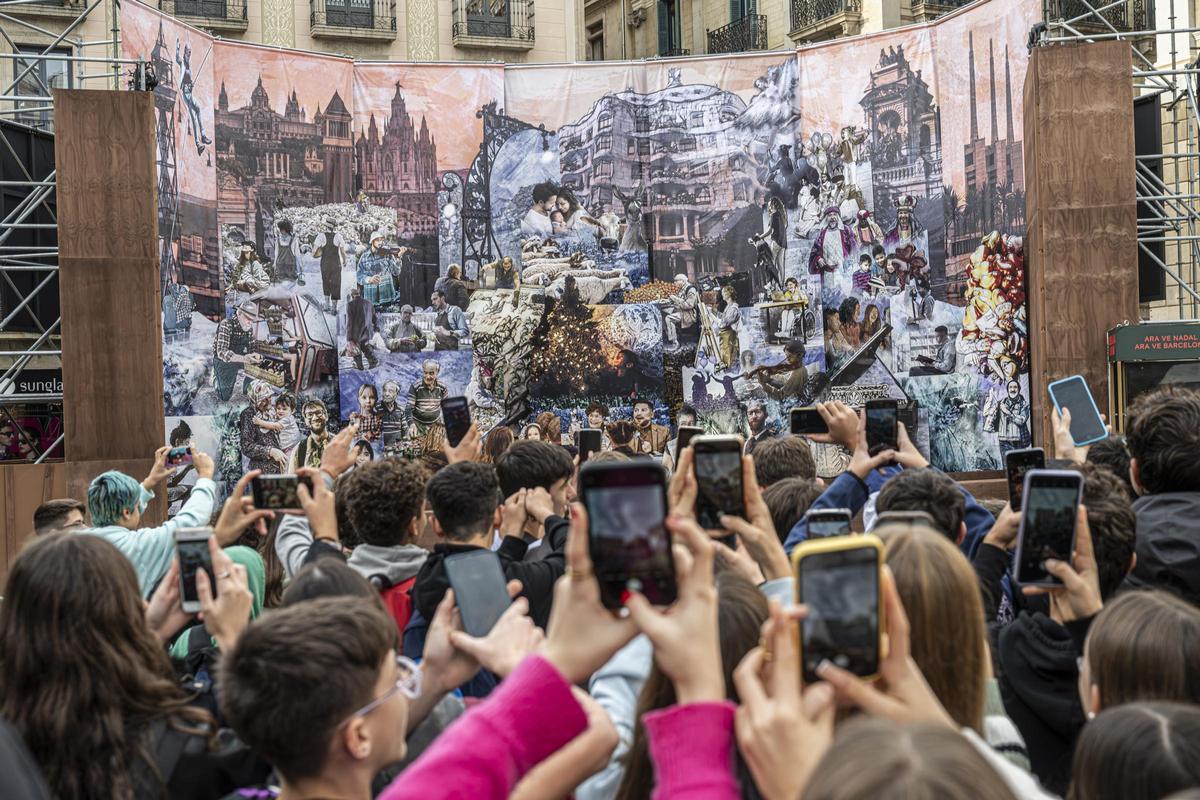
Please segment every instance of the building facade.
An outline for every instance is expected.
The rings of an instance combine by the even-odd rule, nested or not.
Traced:
[[[391,114],[383,123],[382,134],[373,113],[365,131],[360,131],[354,145],[355,159],[362,186],[371,202],[403,210],[410,226],[420,233],[436,233],[438,220],[437,201],[438,184],[436,143],[423,116],[418,129],[408,111],[398,82],[391,103]]]

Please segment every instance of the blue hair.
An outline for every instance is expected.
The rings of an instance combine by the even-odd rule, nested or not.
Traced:
[[[141,498],[141,485],[135,478],[118,471],[110,470],[96,477],[88,487],[88,508],[93,524],[97,526],[111,525],[119,522],[123,511],[138,509]]]

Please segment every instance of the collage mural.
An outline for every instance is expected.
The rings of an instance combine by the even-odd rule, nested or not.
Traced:
[[[371,63],[220,41],[136,2],[123,4],[123,48],[155,67],[164,345],[164,399],[169,438],[217,453],[225,481],[252,467],[278,473],[317,463],[326,440],[346,423],[359,423],[359,458],[420,454],[441,448],[440,398],[465,394],[482,432],[508,425],[518,438],[571,438],[580,427],[604,427],[606,447],[662,455],[683,413],[710,432],[741,433],[750,444],[787,429],[788,409],[822,400],[896,398],[918,445],[945,471],[999,469],[1003,452],[1030,443],[1023,235],[1025,226],[1021,101],[1027,57],[1024,36],[1040,8],[1031,0],[997,17],[987,5],[925,25],[789,51],[660,61],[530,66]],[[830,446],[817,453],[822,474],[836,474],[847,456]]]

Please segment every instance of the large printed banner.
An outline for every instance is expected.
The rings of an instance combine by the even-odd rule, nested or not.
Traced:
[[[753,444],[786,428],[789,408],[822,400],[897,399],[920,447],[944,470],[998,469],[1005,450],[1029,445],[1028,348],[1023,261],[1024,205],[1021,100],[1027,58],[1023,33],[1041,12],[1035,0],[1021,0],[996,15],[989,4],[919,26],[790,51],[664,61],[508,67],[374,63],[219,41],[136,2],[122,6],[125,55],[150,61],[156,71],[164,337],[164,400],[170,436],[217,452],[227,480],[249,467],[280,473],[316,463],[331,432],[357,421],[362,459],[437,450],[443,438],[439,399],[465,394],[483,430],[504,423],[521,436],[564,437],[579,427],[604,427],[606,446],[662,454],[682,410],[711,432],[739,432]],[[844,453],[819,452],[824,472],[837,471]]]

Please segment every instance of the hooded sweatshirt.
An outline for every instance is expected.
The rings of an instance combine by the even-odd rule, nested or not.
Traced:
[[[1022,612],[1013,623],[1000,630],[998,658],[1002,671],[999,677],[1000,691],[1006,712],[1020,732],[1025,742],[1034,773],[1048,790],[1064,795],[1070,781],[1072,758],[1076,739],[1086,719],[1078,696],[1077,646],[1069,630],[1042,613]]]
[[[1170,591],[1195,605],[1200,605],[1200,492],[1171,492],[1140,497],[1133,505],[1137,520],[1136,553],[1137,559],[1134,570],[1128,575],[1123,588],[1142,588],[1151,587]]]
[[[359,544],[347,559],[347,564],[366,579],[378,576],[383,577],[392,586],[416,576],[429,555],[429,551],[412,544],[389,547],[366,544]]]

